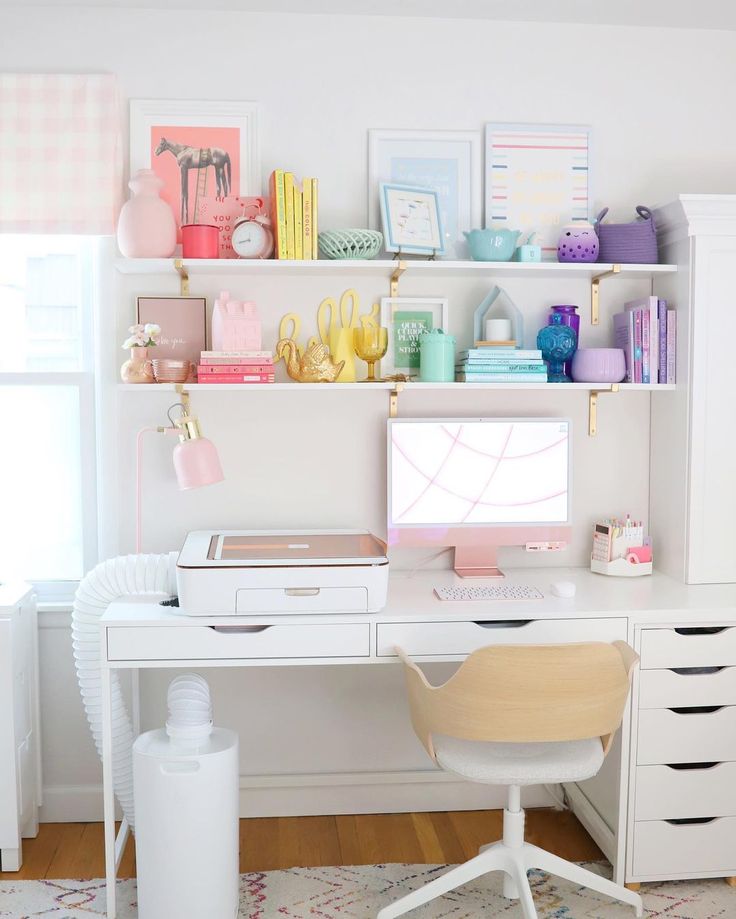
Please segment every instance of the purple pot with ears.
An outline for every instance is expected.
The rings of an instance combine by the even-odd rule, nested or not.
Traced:
[[[559,237],[557,253],[559,262],[571,263],[569,262],[586,263],[596,262],[599,254],[599,242],[598,237],[592,225],[586,222],[577,222],[564,227]]]

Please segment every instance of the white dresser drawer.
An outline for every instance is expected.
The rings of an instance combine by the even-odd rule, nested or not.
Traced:
[[[635,877],[711,872],[722,872],[729,876],[736,873],[736,817],[721,817],[706,823],[674,824],[662,821],[648,821],[636,823],[634,829],[633,856],[633,872]]]
[[[640,766],[636,768],[635,817],[636,821],[723,816],[736,816],[736,763],[729,762],[684,769],[660,765]]]
[[[307,578],[304,585],[299,587],[275,588],[239,589],[236,593],[236,613],[275,613],[286,614],[308,612],[359,612],[368,610],[368,593],[366,588],[358,587],[333,587],[321,588],[310,585]]]
[[[396,656],[395,647],[399,646],[412,656],[443,656],[468,654],[481,647],[496,644],[540,644],[597,641],[608,642],[626,638],[626,621],[622,619],[511,620],[483,622],[467,621],[378,623],[378,657]]]
[[[638,717],[637,765],[646,765],[696,762],[720,762],[736,760],[736,707],[724,707],[712,712],[677,713],[666,709],[649,709],[640,711]]]
[[[264,626],[229,626],[222,630],[204,626],[160,627],[115,627],[108,629],[108,659],[113,661],[130,660],[173,660],[178,658],[197,660],[344,657],[368,657],[370,646],[369,623],[321,624],[280,624]]]
[[[736,665],[736,627],[727,627],[712,631],[695,628],[687,628],[643,629],[641,637],[641,669],[650,669],[683,667]]]
[[[639,699],[638,704],[640,709],[720,705],[736,705],[736,667],[715,667],[711,668],[685,668],[681,671],[666,669],[641,671],[639,677]],[[712,672],[697,672],[704,669]]]

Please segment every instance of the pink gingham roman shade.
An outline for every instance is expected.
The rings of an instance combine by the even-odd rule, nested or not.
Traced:
[[[120,110],[116,78],[109,75],[24,74],[0,74],[0,233],[113,234],[121,197],[121,163]]]

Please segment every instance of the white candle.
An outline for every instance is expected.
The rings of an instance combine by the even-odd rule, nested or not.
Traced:
[[[485,341],[507,341],[512,339],[512,323],[510,319],[504,318],[494,318],[485,320]]]

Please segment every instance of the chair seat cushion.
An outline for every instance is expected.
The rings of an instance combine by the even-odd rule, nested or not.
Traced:
[[[437,762],[442,768],[474,782],[503,785],[525,785],[580,781],[596,775],[603,764],[604,756],[601,740],[597,737],[580,740],[559,742],[514,743],[468,741],[441,735],[433,735],[433,741]]]

